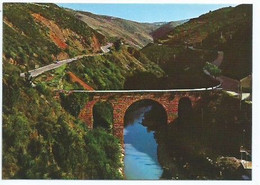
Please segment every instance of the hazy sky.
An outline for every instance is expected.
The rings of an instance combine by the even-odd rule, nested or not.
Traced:
[[[126,19],[141,22],[154,22],[169,21],[173,21],[187,19],[197,17],[202,14],[209,12],[211,10],[215,10],[223,7],[236,6],[228,4],[86,4],[60,3],[57,5],[64,7],[70,8],[76,10],[81,10],[90,12],[101,15],[107,15]]]

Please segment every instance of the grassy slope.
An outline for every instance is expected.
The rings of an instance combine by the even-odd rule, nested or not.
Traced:
[[[184,46],[178,46],[174,47],[163,44],[159,44],[155,43],[156,44],[151,44],[146,47],[142,49],[142,52],[146,54],[147,57],[155,62],[164,70],[167,77],[166,78],[162,78],[160,83],[160,88],[164,89],[179,88],[198,88],[215,86],[220,83],[215,80],[211,79],[209,76],[205,75],[202,69],[206,61],[211,61],[216,56],[216,52],[209,51],[203,52],[205,51],[194,51]]]
[[[23,73],[27,69],[33,69],[39,66],[45,65],[58,59],[58,56],[63,55],[64,59],[77,55],[88,53],[92,53],[96,51],[95,44],[100,44],[105,42],[106,38],[83,22],[75,18],[74,12],[68,11],[53,4],[14,4],[8,3],[4,5],[4,39],[3,55],[4,60],[17,66]],[[105,56],[93,57],[86,57],[76,64],[69,65],[67,72],[73,72],[84,81],[88,83],[96,89],[123,89],[124,79],[135,71],[148,71],[154,73],[158,76],[162,75],[162,70],[137,50],[130,47],[124,46],[119,51],[115,51]],[[52,84],[49,80],[48,84],[52,86],[59,85],[55,88],[63,87],[62,83],[71,88],[79,88],[68,80],[61,81],[58,85],[55,77]],[[134,29],[136,22],[125,23],[121,19],[116,21],[126,30],[129,26]],[[64,38],[65,49],[59,46],[59,44],[53,40],[51,33],[60,37],[60,43]],[[145,26],[140,24],[138,29],[148,29],[149,26]],[[33,16],[34,14],[40,15],[40,21]],[[55,75],[55,70],[49,74]],[[47,75],[43,75],[44,81]]]
[[[115,50],[108,54],[102,56],[90,57],[85,57],[74,63],[67,65],[61,75],[57,75],[56,70],[51,71],[42,75],[36,79],[35,78],[35,83],[39,82],[47,84],[55,89],[64,89],[68,90],[73,89],[82,89],[84,88],[72,82],[67,72],[72,72],[79,78],[90,86],[95,89],[105,89],[109,90],[124,89],[124,84],[127,78],[138,72],[148,72],[153,74],[158,77],[164,76],[162,69],[148,59],[144,55],[134,48],[128,47],[123,46],[120,51],[115,51]],[[50,79],[54,74],[55,78]]]

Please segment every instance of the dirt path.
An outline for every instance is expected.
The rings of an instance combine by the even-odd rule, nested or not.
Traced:
[[[80,79],[74,74],[72,72],[68,72],[69,75],[71,80],[73,81],[71,82],[75,82],[82,86],[85,90],[94,91],[94,89],[90,86]]]

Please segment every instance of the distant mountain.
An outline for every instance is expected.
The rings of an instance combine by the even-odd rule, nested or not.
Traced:
[[[83,21],[92,28],[100,32],[106,36],[109,40],[113,40],[116,38],[123,38],[126,43],[132,46],[134,46],[140,48],[153,41],[153,37],[149,34],[160,26],[160,24],[146,23],[140,23],[115,17],[98,15],[92,13],[79,11],[77,12],[71,10],[68,11],[74,12],[75,16],[79,19]]]
[[[169,22],[154,22],[151,24],[158,26],[162,26],[168,23]]]
[[[169,33],[176,27],[188,21],[188,18],[187,20],[175,21],[167,22],[163,22],[160,24],[154,23],[161,26],[150,34],[152,35],[152,36],[154,40],[158,40],[159,38],[164,36]]]

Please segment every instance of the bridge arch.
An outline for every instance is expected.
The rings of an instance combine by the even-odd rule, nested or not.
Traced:
[[[152,129],[160,126],[163,124],[167,124],[168,116],[165,108],[159,101],[152,99],[142,99],[133,102],[130,104],[128,106],[125,112],[124,113],[124,126],[128,125],[130,123],[134,122],[134,117],[137,116],[136,113],[143,114],[141,113],[145,114],[148,113],[149,114],[148,118],[146,117],[147,122],[142,123],[146,126],[147,126]],[[153,126],[150,121],[148,121],[152,119],[155,124]]]
[[[93,128],[101,127],[106,129],[110,131],[113,127],[113,106],[109,101],[105,101],[105,100],[103,101],[98,101],[94,104],[92,109],[93,115]]]

